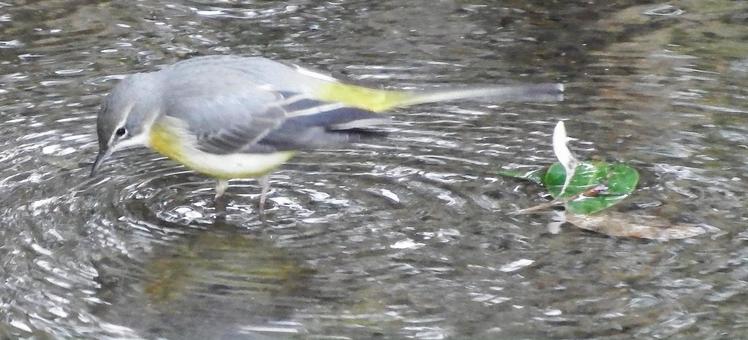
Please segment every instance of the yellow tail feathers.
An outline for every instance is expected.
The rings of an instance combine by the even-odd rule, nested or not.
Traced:
[[[330,102],[339,102],[349,106],[376,112],[381,112],[401,105],[414,97],[411,93],[404,91],[382,90],[341,83],[331,83],[325,85],[322,90],[318,95],[318,99]]]
[[[325,85],[317,96],[321,100],[331,102],[339,102],[346,105],[375,112],[382,112],[397,107],[426,103],[474,98],[483,98],[493,103],[513,101],[554,101],[561,100],[564,89],[563,84],[545,84],[506,86],[471,87],[424,91],[404,91],[376,89],[341,83],[332,83]]]

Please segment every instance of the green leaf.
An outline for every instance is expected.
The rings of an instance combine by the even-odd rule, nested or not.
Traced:
[[[528,171],[506,170],[500,170],[498,175],[502,176],[526,180],[539,184],[543,184],[543,173],[546,171],[543,169],[535,169]]]
[[[630,195],[635,189],[639,179],[638,173],[634,168],[622,163],[611,164],[604,162],[581,162],[577,168],[565,192],[561,194],[561,190],[565,181],[566,175],[563,166],[559,163],[553,163],[542,178],[542,183],[553,197],[557,199],[569,198],[573,196],[580,195],[567,203],[567,211],[577,214],[593,214],[614,205]]]

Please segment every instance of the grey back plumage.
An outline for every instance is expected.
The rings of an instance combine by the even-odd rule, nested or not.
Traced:
[[[297,71],[294,67],[262,58],[247,58],[228,56],[215,56],[195,58],[175,64],[160,71],[153,73],[162,85],[162,114],[176,118],[186,123],[189,130],[197,138],[198,148],[203,151],[217,154],[270,152],[313,148],[358,140],[369,135],[364,126],[345,129],[336,128],[355,121],[371,120],[380,117],[374,113],[333,103],[328,103],[313,99],[309,93],[321,85],[335,80],[314,77]]]

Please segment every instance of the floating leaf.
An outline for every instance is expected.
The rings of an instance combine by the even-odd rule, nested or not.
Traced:
[[[579,214],[593,214],[614,205],[630,195],[635,190],[639,177],[638,172],[633,168],[623,163],[589,162],[581,162],[576,168],[574,175],[569,182],[563,193],[561,192],[566,182],[566,169],[559,163],[554,163],[543,176],[542,182],[552,196],[556,199],[574,198],[567,203],[567,210],[572,213]]]
[[[706,229],[696,225],[688,224],[675,225],[666,220],[657,217],[606,211],[602,211],[614,205],[632,194],[638,184],[639,174],[633,167],[622,163],[608,163],[600,161],[580,162],[569,148],[564,122],[559,121],[555,128],[553,135],[553,150],[559,161],[551,165],[546,171],[534,170],[528,172],[510,171],[500,171],[500,175],[528,180],[544,185],[554,199],[550,202],[519,210],[513,214],[533,213],[564,204],[566,209],[554,218],[548,225],[549,233],[558,233],[562,224],[568,222],[580,228],[612,236],[665,240],[689,238],[705,233]]]

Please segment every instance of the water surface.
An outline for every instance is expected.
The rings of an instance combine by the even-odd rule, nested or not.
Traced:
[[[745,204],[748,145],[748,13],[745,3],[730,1],[681,1],[674,5],[643,1],[582,2],[414,1],[146,1],[20,1],[0,3],[0,305],[0,338],[323,338],[665,338],[748,338],[748,257]],[[86,176],[96,151],[94,119],[102,98],[124,74],[154,69],[188,57],[211,54],[258,55],[305,64],[363,84],[399,88],[559,81],[568,85],[564,103],[519,103],[496,105],[466,102],[425,105],[393,112],[393,134],[386,139],[344,149],[303,153],[273,175],[267,218],[261,222],[256,210],[259,188],[254,181],[232,181],[225,218],[217,218],[212,199],[213,182],[143,149],[118,154],[95,179]],[[496,175],[499,168],[524,169],[553,163],[549,133],[561,118],[576,141],[571,146],[582,157],[626,161],[642,172],[639,191],[616,209],[706,226],[710,233],[690,240],[662,242],[612,238],[564,226],[557,236],[547,233],[548,215],[513,216],[510,212],[546,201],[540,188]]]

